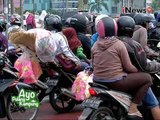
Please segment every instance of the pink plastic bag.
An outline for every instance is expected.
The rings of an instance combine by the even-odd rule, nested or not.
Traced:
[[[42,73],[42,70],[38,61],[35,56],[34,58],[32,55],[32,57],[28,54],[27,53],[23,53],[16,61],[14,65],[14,66],[19,72],[19,77],[24,79],[24,83],[30,84],[31,83],[36,83],[38,79]]]
[[[88,83],[91,82],[92,82],[93,76],[93,74],[89,75],[86,71],[83,71],[79,73],[78,74],[72,86],[72,91],[75,95],[76,96],[76,100],[81,101],[82,101],[90,97],[90,92],[89,94],[88,88],[90,87]]]

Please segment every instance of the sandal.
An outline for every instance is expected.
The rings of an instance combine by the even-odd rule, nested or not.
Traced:
[[[127,120],[144,120],[142,114],[138,111],[133,113],[128,113]]]

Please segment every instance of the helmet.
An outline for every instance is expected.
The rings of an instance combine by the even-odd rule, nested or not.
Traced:
[[[50,15],[46,15],[44,19],[44,28],[50,31],[55,30],[57,32],[61,31],[62,29],[62,21],[60,16],[51,14]]]
[[[76,14],[74,15],[73,15],[70,21],[70,26],[74,28],[76,31],[77,32],[85,32],[86,31],[87,23],[88,21],[86,20],[88,20],[87,17],[81,14]]]
[[[5,19],[0,19],[0,32],[2,32],[6,31],[6,25],[7,23]]]
[[[68,17],[65,21],[65,25],[64,23],[65,27],[69,27],[70,25],[71,17]]]
[[[104,14],[100,14],[102,15],[98,15],[95,19],[95,28],[97,31],[97,25],[100,20],[105,17],[108,17],[108,15]]]
[[[136,13],[123,13],[119,15],[122,16],[129,16],[133,18],[135,17]]]
[[[131,37],[133,34],[135,26],[135,22],[133,18],[129,16],[122,16],[118,19],[117,23],[118,27],[118,36],[124,36],[122,35],[126,36],[126,35]]]
[[[151,16],[150,18],[147,14],[139,13],[140,14],[136,14],[134,18],[136,25],[140,25],[146,28],[146,24],[152,21]]]
[[[16,25],[21,26],[21,16],[17,14],[13,14],[10,19],[10,24],[12,25]]]
[[[118,29],[116,21],[112,18],[110,17],[105,17],[103,18],[98,22],[97,27],[97,31],[99,35],[100,38],[108,37],[115,36],[117,35],[117,31]]]
[[[150,19],[151,22],[155,22],[156,20],[154,16],[154,14],[147,14]]]

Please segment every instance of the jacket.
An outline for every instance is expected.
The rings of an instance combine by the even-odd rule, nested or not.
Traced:
[[[81,41],[84,52],[84,53],[87,57],[89,60],[91,57],[91,40],[83,33],[78,32],[77,35],[78,39]]]
[[[141,71],[152,73],[156,73],[160,71],[160,63],[156,62],[153,61],[149,62],[147,60],[146,54],[142,46],[140,45],[142,44],[140,44],[131,38],[127,37],[119,37],[119,39],[123,41],[128,51],[132,64],[135,66]]]
[[[70,49],[67,41],[65,36],[61,33],[49,32],[51,31],[46,32],[46,37],[44,32],[48,30],[40,30],[36,29],[32,29],[29,31],[34,31],[37,37],[35,38],[37,38],[36,43],[36,52],[39,58],[44,62],[49,62],[54,61],[56,55],[63,53],[64,55],[70,59],[76,64],[80,64],[80,60],[76,57]]]
[[[126,76],[127,72],[137,72],[137,69],[132,65],[126,48],[123,42],[115,38],[110,38],[112,39],[104,38],[106,39],[101,39],[97,40],[97,41],[94,45],[91,50],[91,54],[93,62],[94,74],[95,77],[99,79],[102,79],[110,81],[121,78],[121,80],[123,76]]]
[[[147,43],[148,39],[147,31],[146,28],[145,28],[141,26],[137,25],[135,28],[135,32],[133,34],[132,39],[135,40],[142,45],[143,48],[146,53],[147,56],[155,56],[155,51],[154,51],[148,47]]]

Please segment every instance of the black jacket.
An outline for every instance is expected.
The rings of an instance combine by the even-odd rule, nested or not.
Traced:
[[[126,46],[127,49],[131,60],[132,64],[140,70],[140,71],[152,73],[156,73],[160,71],[160,63],[152,61],[150,62],[147,61],[146,53],[145,52],[140,44],[134,40],[128,37],[119,37],[119,39],[123,41]]]

